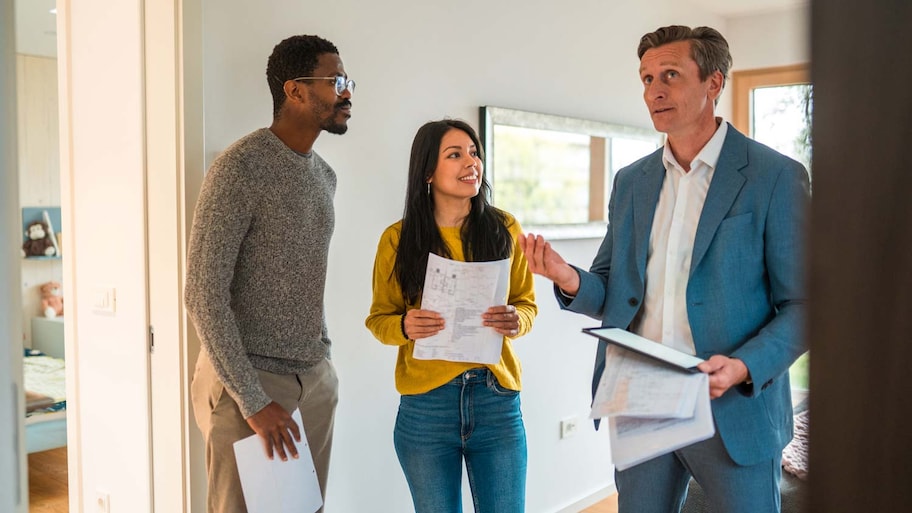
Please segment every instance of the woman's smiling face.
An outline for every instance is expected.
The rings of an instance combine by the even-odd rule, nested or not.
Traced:
[[[429,181],[436,201],[449,199],[469,200],[478,194],[482,180],[483,166],[475,143],[467,133],[459,129],[453,128],[446,132],[441,140],[437,166]]]

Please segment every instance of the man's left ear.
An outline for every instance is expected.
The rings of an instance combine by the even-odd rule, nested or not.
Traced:
[[[306,94],[303,90],[303,86],[301,83],[289,80],[284,83],[283,88],[286,95],[286,99],[290,99],[295,102],[302,103],[305,101],[305,94]]]

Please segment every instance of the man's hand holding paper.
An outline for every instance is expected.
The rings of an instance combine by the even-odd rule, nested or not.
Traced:
[[[606,364],[593,401],[591,418],[608,417],[609,432],[613,463],[620,470],[711,437],[715,432],[710,404],[709,387],[710,375],[702,372],[694,373],[671,365],[652,356],[630,350],[608,342],[606,349]]]
[[[323,504],[322,497],[311,452],[304,432],[300,409],[294,409],[289,419],[300,436],[299,440],[294,440],[295,450],[299,457],[281,461],[264,455],[260,436],[256,434],[233,443],[240,482],[248,513],[311,513],[317,511]]]

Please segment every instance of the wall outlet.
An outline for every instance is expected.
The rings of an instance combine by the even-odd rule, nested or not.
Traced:
[[[96,490],[96,508],[97,513],[110,513],[110,497],[108,493],[102,490]]]
[[[576,416],[561,419],[560,424],[560,438],[565,439],[571,437],[575,435],[578,429],[579,425],[579,418]]]

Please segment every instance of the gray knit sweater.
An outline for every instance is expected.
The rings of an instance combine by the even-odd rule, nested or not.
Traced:
[[[191,317],[214,368],[229,394],[236,400],[245,419],[272,402],[261,385],[255,368],[279,374],[302,373],[329,355],[330,343],[324,317],[324,294],[328,249],[334,225],[333,199],[336,186],[335,172],[314,152],[304,156],[291,150],[267,128],[260,129],[235,142],[218,157],[206,175],[196,208],[189,249],[185,301]]]

